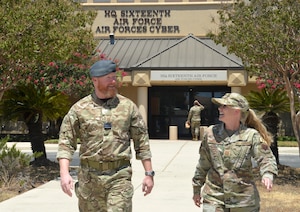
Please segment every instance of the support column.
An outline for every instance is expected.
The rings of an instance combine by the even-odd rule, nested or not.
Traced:
[[[242,86],[246,86],[248,82],[248,75],[246,71],[244,70],[228,70],[228,81],[227,85],[230,87],[231,87],[231,92],[233,92],[241,94],[241,88]]]
[[[137,90],[137,104],[139,111],[141,114],[147,126],[147,119],[148,103],[148,87],[138,87]]]
[[[241,94],[241,87],[231,87],[231,92],[237,93]]]

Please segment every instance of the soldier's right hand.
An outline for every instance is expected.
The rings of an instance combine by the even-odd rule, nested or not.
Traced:
[[[64,193],[65,193],[69,196],[72,197],[72,191],[70,190],[73,190],[73,179],[68,172],[67,174],[65,174],[61,175],[61,187]]]
[[[197,194],[194,194],[193,198],[194,202],[197,207],[200,207],[201,203],[201,196]]]

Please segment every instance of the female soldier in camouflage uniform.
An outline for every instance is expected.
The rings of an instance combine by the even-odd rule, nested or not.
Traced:
[[[262,123],[256,116],[254,112],[250,109],[247,101],[242,95],[235,93],[229,93],[220,98],[213,98],[212,102],[219,105],[219,120],[224,123],[211,126],[206,131],[199,150],[200,156],[193,179],[193,186],[194,194],[193,199],[196,206],[200,207],[203,200],[203,212],[213,212],[217,211],[232,212],[246,212],[259,211],[260,207],[260,201],[258,192],[254,182],[254,177],[252,171],[252,163],[251,158],[254,158],[258,165],[262,179],[262,184],[270,191],[273,184],[273,176],[277,174],[277,166],[275,158],[270,150],[269,146],[272,141],[272,138]]]

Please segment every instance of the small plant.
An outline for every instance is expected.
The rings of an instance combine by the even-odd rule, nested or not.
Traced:
[[[293,136],[279,136],[278,139],[278,141],[297,141],[297,139]]]
[[[6,143],[9,139],[9,137],[4,137],[6,138],[0,139],[0,186],[5,187],[11,186],[12,185],[16,183],[18,183],[18,178],[21,174],[22,176],[22,171],[27,167],[29,166],[31,160],[34,156],[23,153],[19,150],[17,149],[15,144],[11,147],[9,148]]]

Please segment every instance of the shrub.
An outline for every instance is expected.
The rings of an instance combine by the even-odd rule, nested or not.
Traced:
[[[24,174],[22,173],[25,168],[29,166],[31,159],[35,156],[24,153],[23,153],[19,150],[16,148],[16,144],[9,148],[6,143],[9,139],[9,137],[4,137],[6,138],[0,139],[0,185],[6,187],[6,186],[10,186],[15,183],[23,183],[18,181],[18,177]]]
[[[278,139],[278,141],[297,141],[296,137],[292,136],[279,136]]]

